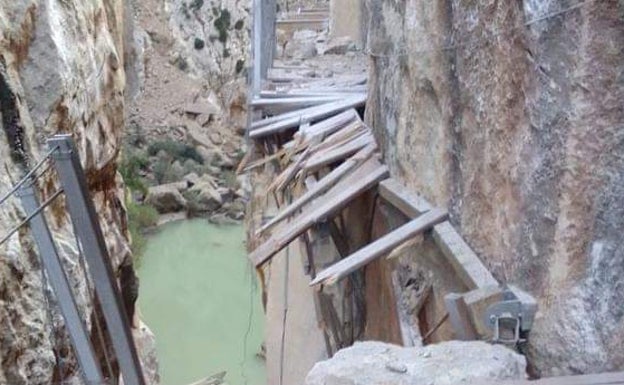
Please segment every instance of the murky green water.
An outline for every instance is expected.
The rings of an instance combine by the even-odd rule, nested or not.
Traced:
[[[139,269],[140,285],[139,307],[143,318],[156,335],[162,385],[185,385],[221,371],[227,371],[226,380],[229,385],[266,385],[264,362],[256,356],[263,338],[263,321],[259,290],[255,285],[255,276],[248,267],[243,244],[244,232],[241,226],[214,226],[203,220],[192,220],[165,225],[158,233],[150,237]]]

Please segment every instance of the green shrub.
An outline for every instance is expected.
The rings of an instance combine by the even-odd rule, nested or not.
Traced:
[[[131,245],[131,249],[133,254],[133,259],[135,267],[140,266],[140,261],[143,254],[145,250],[147,242],[143,233],[133,226],[129,226],[129,230],[132,241]]]
[[[119,170],[126,184],[131,191],[140,193],[143,195],[147,195],[147,188],[141,176],[141,171],[149,169],[149,161],[147,157],[140,153],[133,153],[129,152],[127,156],[123,156],[119,166]]]
[[[194,47],[196,50],[200,50],[204,48],[205,46],[205,41],[199,38],[195,38],[194,41]]]
[[[239,184],[236,173],[234,171],[228,170],[224,170],[221,176],[225,183],[225,186],[229,188],[229,189],[236,190],[239,188]]]
[[[166,177],[171,166],[171,162],[167,159],[163,158],[159,158],[153,166],[152,169],[154,177],[156,180],[157,184],[163,184]]]
[[[204,0],[194,0],[189,4],[189,8],[193,9],[195,11],[199,11],[197,10],[201,9],[204,4]]]
[[[163,151],[182,163],[187,159],[191,159],[200,164],[204,164],[204,160],[194,147],[171,140],[164,140],[155,142],[149,145],[147,151],[150,156],[155,156],[161,151]]]
[[[159,217],[158,211],[150,205],[146,204],[139,204],[131,201],[127,208],[129,220],[129,224],[135,224],[137,228],[143,231],[153,227],[157,225]]]
[[[230,12],[226,9],[221,9],[220,14],[213,22],[215,28],[218,32],[218,39],[221,43],[225,44],[228,38],[228,29],[230,28],[231,18]],[[215,7],[212,12],[216,14],[215,16],[219,14],[218,8],[215,13]]]
[[[156,226],[158,222],[159,215],[155,208],[149,205],[132,202],[127,204],[128,226],[132,240],[132,244],[131,246],[136,264],[139,261],[141,256],[144,251],[147,242],[144,235],[147,230]]]

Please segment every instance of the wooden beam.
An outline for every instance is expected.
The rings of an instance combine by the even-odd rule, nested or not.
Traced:
[[[433,239],[447,259],[451,264],[462,281],[470,290],[490,286],[498,286],[498,282],[480,260],[474,252],[465,242],[459,234],[448,221],[435,226],[433,233]]]
[[[323,137],[334,132],[350,123],[351,121],[360,120],[355,109],[350,109],[346,111],[305,128],[300,130],[300,134],[305,139],[318,136]]]
[[[388,176],[388,170],[386,166],[380,164],[377,159],[372,158],[365,162],[352,173],[334,186],[313,206],[303,212],[270,237],[267,241],[250,253],[249,258],[255,267],[259,267],[311,226],[324,220],[347,205],[350,201],[360,194],[376,185]]]
[[[310,284],[311,286],[321,284],[333,284],[374,260],[386,254],[409,239],[431,228],[437,224],[443,222],[447,217],[446,211],[439,209],[433,209],[417,218],[398,228],[386,235],[319,273],[315,279]]]
[[[455,339],[465,341],[478,340],[478,335],[476,330],[471,320],[469,309],[461,294],[453,293],[445,295],[444,300],[447,312],[455,334]]]
[[[359,97],[357,98],[350,98],[341,102],[329,103],[292,112],[293,113],[282,114],[291,116],[286,118],[278,116],[261,121],[253,123],[249,134],[250,138],[255,139],[281,132],[285,130],[299,126],[304,121],[311,121],[326,118],[348,109],[359,106],[364,105],[367,97]],[[265,124],[267,121],[273,121],[273,123]]]
[[[432,205],[420,196],[411,192],[397,180],[393,178],[390,178],[380,183],[379,190],[380,196],[386,201],[395,207],[408,217],[408,218],[413,219],[432,209]]]
[[[293,97],[293,96],[282,98],[259,98],[251,101],[251,106],[258,108],[262,108],[276,106],[286,106],[296,108],[302,108],[346,99],[344,95],[335,95],[333,96],[301,96]]]
[[[337,161],[342,160],[350,156],[365,147],[372,145],[376,147],[376,141],[371,133],[367,133],[354,139],[339,147],[326,152],[323,154],[316,154],[307,160],[303,165],[303,169],[307,172],[313,172],[323,167],[331,164]]]
[[[446,258],[451,264],[462,281],[470,290],[491,286],[498,286],[498,283],[474,252],[466,243],[460,235],[448,221],[434,227],[433,238],[436,243]],[[402,212],[409,218],[416,218],[433,207],[423,198],[410,192],[395,179],[389,179],[380,183],[379,190],[380,194],[384,199]]]
[[[375,150],[375,146],[368,146],[344,162],[319,181],[309,188],[309,190],[294,201],[274,218],[262,226],[258,231],[257,235],[259,235],[296,212],[298,210],[313,199],[317,197],[324,192],[328,190],[338,182],[342,177],[369,158]]]
[[[324,90],[318,90],[314,89],[310,90],[301,90],[297,89],[276,91],[270,90],[263,90],[260,94],[260,98],[265,99],[284,99],[304,97],[339,97],[344,98],[361,96],[366,93],[366,89],[361,86],[355,90],[345,89],[337,89],[327,88]]]

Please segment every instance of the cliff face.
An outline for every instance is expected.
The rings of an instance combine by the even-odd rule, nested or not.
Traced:
[[[131,261],[126,226],[123,189],[116,172],[116,162],[124,121],[124,21],[125,5],[123,0],[55,1],[4,1],[0,7],[0,105],[2,133],[0,137],[0,190],[4,194],[46,151],[45,138],[58,133],[71,133],[76,141],[115,270]],[[28,232],[24,230],[13,236],[0,250],[0,383],[17,384],[49,384],[63,379],[78,380],[78,371],[58,309],[52,306],[51,314],[46,313],[47,304],[43,291],[40,264]],[[78,306],[91,325],[93,313],[85,279],[80,270],[70,222],[65,214],[63,199],[47,210],[48,220],[77,296]],[[23,219],[20,202],[12,198],[0,207],[0,231],[3,235]],[[54,173],[48,173],[38,184],[41,195],[48,196],[58,188]],[[136,336],[149,345],[150,335],[148,329],[136,330]],[[146,372],[150,381],[154,380],[155,368],[151,367]],[[122,286],[134,286],[133,282],[122,282]]]
[[[620,1],[591,1],[577,7],[572,1],[409,1],[368,0],[369,30],[368,40],[371,74],[367,119],[376,130],[386,159],[394,174],[434,203],[449,209],[453,223],[499,280],[519,284],[538,298],[540,310],[531,335],[530,357],[542,375],[602,371],[624,368],[624,310],[624,248],[620,239],[624,224],[624,107],[624,3]]]

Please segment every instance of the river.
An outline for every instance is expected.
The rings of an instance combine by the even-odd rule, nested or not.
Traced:
[[[263,320],[259,289],[256,283],[256,278],[248,264],[243,243],[244,233],[242,226],[215,226],[204,220],[191,220],[167,224],[161,227],[157,233],[149,237],[146,249],[141,259],[138,271],[140,282],[139,306],[142,317],[156,335],[162,385],[185,385],[221,371],[227,371],[226,383],[230,385],[266,385],[264,361],[257,357],[263,338]]]

